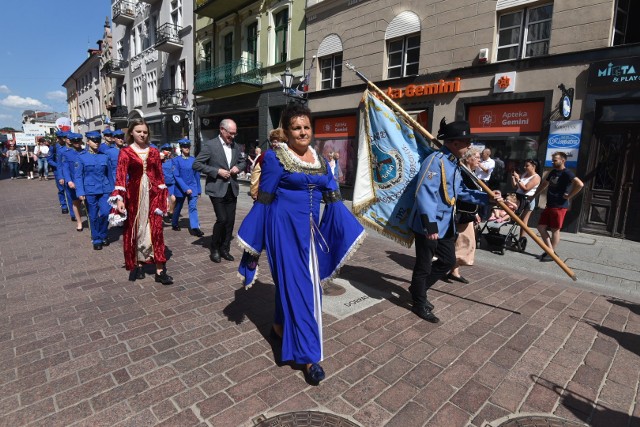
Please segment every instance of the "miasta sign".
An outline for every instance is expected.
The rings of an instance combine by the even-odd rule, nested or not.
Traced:
[[[589,69],[588,87],[591,89],[617,89],[640,88],[640,57],[632,57],[598,62],[591,65]]]

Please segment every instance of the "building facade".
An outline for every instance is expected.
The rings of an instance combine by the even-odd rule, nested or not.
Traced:
[[[128,120],[143,118],[149,123],[153,143],[173,143],[186,136],[193,139],[193,95],[189,89],[193,78],[193,2],[186,0],[113,0],[112,5],[112,48],[102,56],[102,74],[111,81],[105,84],[105,101],[112,123],[118,128],[126,128]]]
[[[512,171],[520,169],[525,159],[534,158],[541,162],[540,174],[549,170],[551,152],[564,151],[570,155],[568,164],[585,182],[585,189],[574,201],[565,223],[565,231],[583,231],[640,240],[640,225],[631,219],[640,204],[640,31],[629,24],[640,16],[640,5],[620,0],[549,1],[525,0],[386,1],[382,0],[308,0],[306,11],[306,57],[318,57],[310,83],[309,105],[315,114],[314,129],[317,144],[322,151],[339,151],[346,185],[352,185],[355,178],[358,132],[356,124],[360,99],[366,86],[355,74],[344,67],[344,61],[351,63],[432,133],[437,132],[441,118],[469,120],[479,145],[491,148],[495,157],[503,161],[504,169],[497,172],[491,183],[494,188],[511,191],[509,180]]]
[[[288,100],[283,94],[281,75],[288,72],[294,76],[294,87],[298,86],[305,73],[304,50],[305,0],[289,0],[271,1],[257,0],[232,2],[224,0],[196,0],[196,50],[195,55],[197,71],[194,83],[194,91],[197,96],[199,139],[209,139],[217,135],[220,121],[225,118],[232,118],[238,125],[237,141],[249,155],[257,145],[265,145],[269,130],[279,126],[280,113]]]

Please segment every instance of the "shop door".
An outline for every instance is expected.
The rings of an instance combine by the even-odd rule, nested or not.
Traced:
[[[605,125],[600,127],[596,133],[594,147],[590,160],[589,174],[585,179],[585,198],[586,214],[584,215],[582,229],[583,231],[640,241],[640,222],[631,214],[640,210],[640,126],[628,124],[622,125]]]

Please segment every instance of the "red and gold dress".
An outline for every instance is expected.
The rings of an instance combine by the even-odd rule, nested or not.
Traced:
[[[125,266],[128,271],[134,270],[139,262],[150,263],[166,263],[165,248],[163,234],[163,217],[166,213],[167,188],[165,184],[161,161],[158,150],[151,147],[141,150],[129,146],[120,150],[117,166],[115,188],[108,199],[113,208],[110,218],[111,225],[124,225],[123,240]],[[123,200],[127,211],[125,215],[119,214],[115,209],[117,200]]]

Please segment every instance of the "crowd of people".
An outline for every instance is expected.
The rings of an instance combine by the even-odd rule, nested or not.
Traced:
[[[247,290],[256,282],[261,251],[265,250],[275,289],[274,320],[270,338],[281,348],[281,361],[299,366],[309,384],[319,384],[326,376],[323,368],[322,283],[334,277],[364,239],[364,229],[342,202],[338,153],[325,158],[312,147],[311,112],[302,104],[292,103],[282,113],[281,126],[269,134],[270,148],[248,159],[234,141],[238,127],[232,119],[221,120],[218,137],[203,142],[197,157],[191,156],[191,141],[185,137],[177,142],[180,148],[177,156],[171,143],[158,148],[151,143],[149,125],[142,119],[133,119],[125,130],[91,131],[83,134],[57,131],[55,144],[50,146],[43,138],[29,155],[44,181],[52,166],[62,215],[69,215],[79,233],[83,231],[82,212],[86,211],[94,251],[109,245],[108,226],[121,228],[125,266],[131,282],[146,278],[146,264],[154,265],[154,280],[164,286],[174,283],[166,269],[165,222],[175,231],[181,231],[179,219],[185,202],[188,206],[189,234],[203,238],[197,206],[203,191],[209,198],[216,216],[209,249],[211,262],[234,261],[231,248],[239,189],[238,176],[250,162],[252,207],[236,234],[243,252],[238,269]],[[474,265],[477,225],[483,220],[505,221],[512,214],[489,207],[495,202],[514,211],[522,205],[521,217],[526,224],[535,206],[535,197],[547,189],[547,204],[537,228],[551,251],[556,249],[568,203],[581,190],[583,183],[565,167],[566,155],[560,152],[553,155],[553,169],[543,180],[537,172],[537,161],[526,159],[522,173],[514,171],[510,179],[514,194],[482,191],[479,181],[489,181],[494,164],[490,150],[471,147],[470,125],[464,120],[447,124],[443,118],[438,135],[444,146],[424,159],[418,177],[414,206],[408,218],[415,237],[415,263],[409,288],[412,301],[411,311],[428,322],[439,323],[433,303],[426,297],[429,289],[439,280],[470,283],[461,273],[461,267]],[[10,143],[2,154],[15,180],[25,154]],[[200,177],[206,178],[203,190]]]

